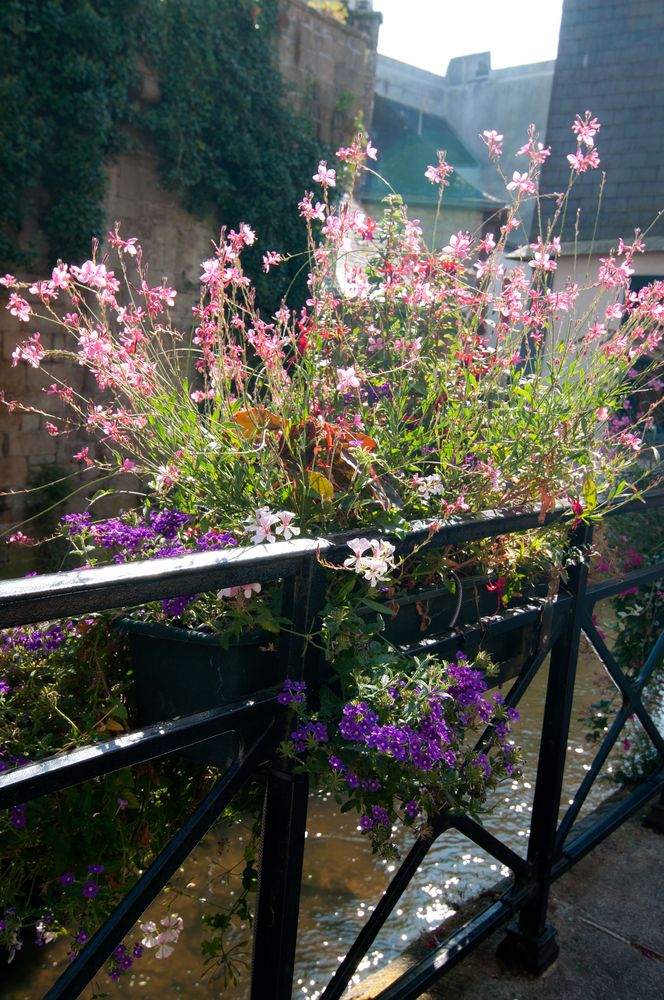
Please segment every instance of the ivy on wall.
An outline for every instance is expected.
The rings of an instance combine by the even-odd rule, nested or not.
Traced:
[[[31,247],[18,239],[26,218],[34,218],[44,236],[51,259],[78,257],[89,248],[91,236],[101,232],[105,158],[121,147],[121,126],[129,119],[132,93],[137,81],[135,51],[126,43],[138,26],[139,5],[131,0],[5,0],[0,6],[0,171],[0,260],[4,264],[29,264]]]
[[[157,154],[164,185],[178,192],[188,210],[231,226],[247,220],[260,234],[252,268],[260,286],[260,255],[268,249],[303,250],[303,231],[295,208],[321,153],[312,125],[287,108],[277,67],[277,0],[5,0],[0,6],[0,43],[5,54],[0,69],[0,266],[29,263],[29,248],[21,235],[26,219],[34,218],[45,237],[49,258],[75,259],[88,254],[91,236],[101,234],[106,159],[126,143],[127,127],[132,125]],[[157,76],[160,94],[154,104],[139,103],[141,59]],[[295,261],[289,274],[286,267],[279,295],[295,271]]]

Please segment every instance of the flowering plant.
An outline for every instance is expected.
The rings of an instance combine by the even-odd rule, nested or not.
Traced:
[[[516,710],[504,706],[500,694],[487,699],[485,675],[492,667],[481,654],[472,667],[463,653],[457,653],[457,662],[449,663],[430,657],[409,661],[395,649],[386,652],[384,645],[371,640],[350,665],[350,674],[344,678],[342,697],[325,688],[320,711],[312,715],[306,709],[306,684],[288,679],[277,699],[296,710],[296,724],[282,750],[284,757],[294,759],[302,769],[316,774],[318,787],[333,792],[343,811],[355,808],[360,813],[359,828],[370,836],[374,850],[386,858],[398,853],[393,841],[393,825],[397,820],[424,833],[429,820],[444,810],[479,812],[488,792],[503,778],[518,773],[519,751],[509,738],[510,722],[519,718]],[[472,745],[481,728],[487,728],[481,747]]]
[[[609,420],[649,376],[631,376],[657,349],[662,337],[664,281],[631,293],[632,263],[645,245],[640,233],[608,255],[586,290],[572,281],[554,289],[564,197],[559,198],[550,223],[530,247],[526,266],[504,253],[525,199],[538,196],[539,171],[548,154],[532,129],[520,152],[527,166],[504,181],[512,203],[491,234],[455,233],[442,248],[429,248],[397,195],[388,195],[381,218],[368,218],[353,202],[353,181],[371,166],[377,152],[364,137],[337,153],[350,177],[350,195],[333,202],[337,171],[322,160],[312,178],[321,194],[306,192],[299,205],[309,238],[308,300],[298,309],[284,301],[274,315],[263,315],[242,265],[242,253],[258,239],[248,224],[224,233],[203,266],[193,334],[181,333],[169,320],[176,293],[165,281],[152,285],[139,243],[115,229],[82,265],[59,262],[48,279],[26,284],[7,274],[8,310],[21,322],[40,325],[14,350],[13,361],[45,372],[43,410],[5,399],[8,410],[36,412],[53,437],[75,434],[79,443],[73,457],[90,480],[91,505],[107,493],[134,496],[135,507],[102,521],[88,511],[65,515],[62,524],[76,566],[148,558],[343,532],[349,549],[344,564],[329,574],[321,643],[339,684],[323,690],[320,711],[310,713],[298,682],[289,680],[279,699],[299,716],[282,751],[361,813],[360,824],[380,851],[391,851],[390,827],[395,817],[421,827],[441,808],[480,809],[488,788],[514,768],[517,754],[508,739],[510,718],[499,699],[487,700],[480,674],[471,664],[412,659],[380,637],[365,611],[384,617],[399,610],[398,598],[433,587],[456,587],[462,574],[483,571],[499,608],[535,570],[561,568],[564,528],[544,528],[545,515],[559,503],[570,505],[573,519],[598,516],[601,499],[636,491],[644,471],[635,463],[651,413],[629,428]],[[248,582],[215,594],[193,594],[144,609],[143,616],[217,634],[223,643],[248,633],[276,641],[284,627],[278,587]],[[523,534],[398,556],[390,540],[418,520],[434,533],[442,520],[492,508],[518,510],[539,503],[543,527]],[[15,633],[7,652],[9,677],[32,657],[37,671],[65,668],[66,660],[48,654],[48,627],[25,640]],[[574,123],[577,151],[570,155],[571,179],[597,166],[597,123],[589,114]],[[98,392],[92,401],[70,384],[67,365],[82,366],[94,378]],[[90,731],[74,722],[72,730],[27,753],[30,758],[61,749]],[[442,152],[425,173],[442,200],[450,169]],[[16,758],[17,733],[5,723],[1,739],[6,754]],[[488,153],[499,163],[503,137],[486,131]],[[480,724],[490,727],[481,749],[466,740]],[[279,266],[284,254],[265,248],[264,271]],[[105,689],[116,707],[130,697],[124,687]],[[62,873],[79,872],[54,860],[47,886]],[[16,529],[9,541],[30,546],[31,537]],[[72,626],[54,626],[66,649]],[[13,835],[31,827],[19,821]]]

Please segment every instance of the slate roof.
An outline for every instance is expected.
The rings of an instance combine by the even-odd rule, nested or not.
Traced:
[[[543,170],[542,191],[565,190],[569,175],[565,157],[577,147],[570,126],[576,114],[590,109],[603,125],[595,141],[601,162],[600,168],[580,176],[570,197],[563,240],[572,240],[577,209],[582,210],[579,238],[588,241],[593,235],[602,170],[607,176],[595,238],[616,241],[617,236],[630,237],[636,225],[645,231],[664,204],[664,0],[564,0],[559,45],[550,106],[546,139],[553,151]],[[664,217],[651,232],[652,236],[664,236]]]
[[[499,200],[482,192],[459,173],[457,169],[477,169],[480,165],[445,119],[416,109],[376,94],[371,131],[372,141],[380,153],[375,169],[409,205],[436,206],[440,189],[423,176],[427,165],[437,163],[436,150],[446,150],[447,160],[455,169],[445,190],[443,205],[461,207],[475,206],[495,210],[500,204]],[[369,175],[361,194],[361,201],[379,201],[388,194],[388,189],[375,177]]]

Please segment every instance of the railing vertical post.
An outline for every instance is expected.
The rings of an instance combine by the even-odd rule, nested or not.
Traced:
[[[253,947],[251,1000],[291,1000],[292,993],[308,800],[308,777],[294,772],[288,763],[271,765],[267,781],[263,819]],[[302,572],[291,581],[285,581],[282,613],[292,623],[292,630],[281,633],[280,648],[285,676],[295,679],[304,678],[317,698],[315,687],[319,679],[319,651],[306,642],[314,627],[324,601],[324,573],[315,558],[303,560]],[[281,737],[286,739],[293,720],[289,711]]]
[[[547,925],[547,914],[553,867],[556,860],[556,839],[575,682],[588,570],[587,559],[569,569],[569,591],[573,599],[568,615],[567,628],[562,631],[552,648],[549,670],[528,849],[528,861],[533,868],[534,890],[530,900],[521,910],[517,926],[510,928],[498,949],[498,958],[537,974],[543,973],[555,960],[559,952],[555,928]],[[570,548],[587,552],[592,539],[592,525],[581,524],[571,533]]]

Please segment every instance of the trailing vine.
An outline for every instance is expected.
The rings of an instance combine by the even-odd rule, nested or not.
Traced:
[[[164,185],[178,192],[189,211],[230,227],[247,220],[257,231],[261,240],[254,250],[253,271],[260,287],[260,260],[266,250],[304,251],[304,232],[293,209],[310,180],[311,166],[321,152],[312,125],[287,107],[277,64],[277,0],[59,0],[9,0],[0,6],[0,36],[5,54],[0,75],[0,180],[4,194],[0,208],[0,261],[4,266],[29,264],[36,250],[45,249],[50,260],[79,258],[89,252],[91,237],[102,235],[106,159],[127,144],[130,126],[157,153]],[[156,102],[146,105],[139,103],[141,59],[156,74],[159,90]],[[34,218],[45,238],[46,248],[27,244],[24,225]],[[281,288],[271,281],[272,301],[281,295],[299,267],[297,260],[284,267]]]

